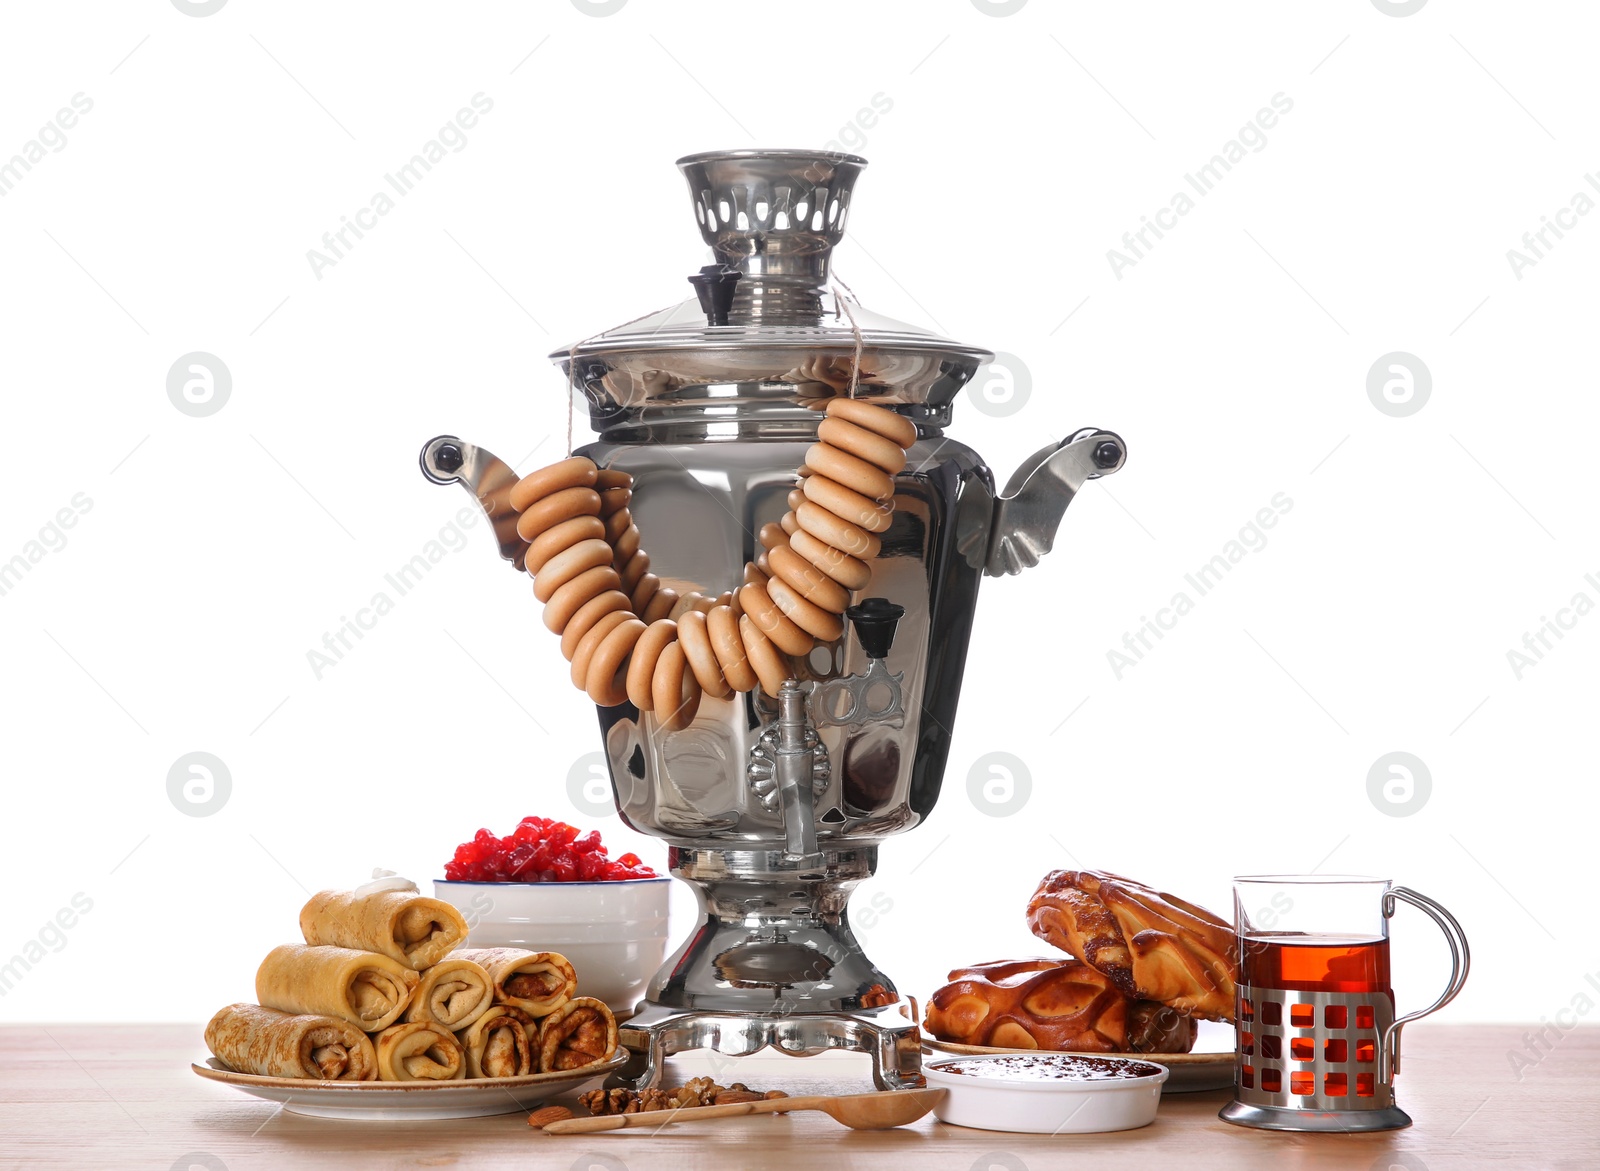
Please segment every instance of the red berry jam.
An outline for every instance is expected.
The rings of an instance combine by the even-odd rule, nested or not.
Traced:
[[[468,882],[547,882],[606,881],[659,878],[659,874],[630,852],[611,860],[598,831],[581,832],[571,824],[533,816],[522,819],[510,835],[499,838],[486,829],[479,829],[472,839],[459,845],[444,868],[446,880]]]

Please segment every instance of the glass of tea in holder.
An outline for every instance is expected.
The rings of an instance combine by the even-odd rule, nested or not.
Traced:
[[[1234,879],[1235,919],[1239,952],[1235,1100],[1220,1110],[1221,1119],[1249,1127],[1290,1131],[1374,1131],[1408,1126],[1412,1119],[1395,1104],[1393,1080],[1400,1067],[1401,1026],[1437,1010],[1454,998],[1465,983],[1471,961],[1467,941],[1458,921],[1437,902],[1387,879],[1336,875],[1268,875]],[[1400,900],[1416,906],[1433,918],[1447,937],[1453,969],[1446,990],[1428,1007],[1397,1019],[1390,982],[1389,923]]]

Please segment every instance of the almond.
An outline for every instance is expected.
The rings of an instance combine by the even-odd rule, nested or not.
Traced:
[[[764,1100],[764,1094],[747,1090],[726,1089],[716,1095],[713,1103],[718,1105],[734,1103],[751,1102]]]
[[[527,1122],[531,1128],[540,1129],[553,1122],[574,1118],[573,1112],[565,1106],[549,1105],[533,1111],[528,1117]]]

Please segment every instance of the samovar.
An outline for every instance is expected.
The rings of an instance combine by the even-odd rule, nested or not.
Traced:
[[[1119,470],[1127,455],[1113,432],[1083,428],[1033,454],[1000,491],[978,453],[944,434],[957,396],[993,354],[871,312],[829,283],[830,254],[842,237],[864,158],[818,151],[737,149],[681,158],[701,234],[715,261],[689,277],[697,296],[551,354],[586,403],[598,439],[577,452],[633,476],[632,512],[664,586],[711,595],[738,588],[762,526],[780,518],[828,399],[846,394],[894,409],[917,427],[905,470],[894,478],[893,515],[865,587],[853,595],[842,637],[788,663],[795,678],[773,695],[757,690],[702,701],[691,724],[675,732],[629,703],[597,709],[617,807],[628,826],[666,841],[670,871],[696,891],[702,918],[649,984],[646,999],[620,1033],[635,1056],[625,1075],[638,1088],[654,1084],[666,1055],[699,1047],[737,1056],[769,1046],[799,1056],[837,1049],[869,1052],[881,1089],[921,1084],[918,1024],[892,980],[861,951],[845,913],[851,890],[874,872],[880,841],[918,826],[936,805],[951,740],[980,579],[1028,569],[1048,551],[1065,509],[1085,481]],[[430,480],[464,485],[493,520],[502,555],[520,569],[528,547],[518,536],[508,493],[517,473],[483,448],[443,435],[425,444],[420,462]]]

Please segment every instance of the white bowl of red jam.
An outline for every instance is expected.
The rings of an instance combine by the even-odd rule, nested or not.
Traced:
[[[434,881],[434,896],[460,909],[469,926],[468,947],[510,947],[561,953],[573,964],[578,980],[577,994],[602,999],[615,1013],[632,1012],[667,953],[670,878],[659,875],[630,852],[612,860],[596,831],[585,833],[564,822],[530,816],[503,838],[483,829],[459,847],[445,869],[446,878]]]
[[[1021,1054],[944,1058],[922,1066],[928,1085],[948,1091],[934,1108],[937,1118],[948,1124],[986,1130],[1055,1134],[1107,1132],[1142,1127],[1154,1121],[1168,1070],[1163,1066],[1133,1058],[1040,1052]]]

